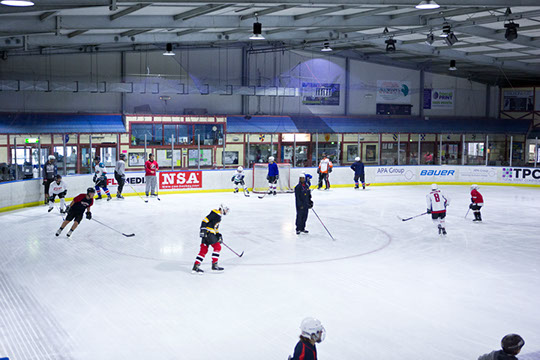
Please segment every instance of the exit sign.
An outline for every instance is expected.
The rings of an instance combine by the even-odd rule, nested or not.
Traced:
[[[25,143],[39,143],[39,138],[26,138],[25,141]]]

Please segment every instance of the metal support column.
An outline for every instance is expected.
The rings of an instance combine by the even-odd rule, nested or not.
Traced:
[[[417,160],[419,166],[421,164],[420,159],[421,161],[421,134],[418,134],[418,151]]]
[[[66,165],[67,159],[67,155],[66,138],[66,134],[62,134],[63,138],[63,175],[66,176],[67,174],[67,163]]]
[[[419,106],[419,114],[420,118],[423,118],[424,116],[424,110],[423,105],[424,97],[425,77],[425,73],[424,69],[421,69],[420,72],[420,87]]]
[[[271,143],[270,156],[275,156],[273,155],[274,153],[274,147],[273,138],[273,134],[271,134]],[[277,159],[273,160],[277,163],[278,162]]]
[[[439,144],[439,165],[442,165],[442,134],[439,134],[440,139]]]
[[[337,156],[336,158],[337,162],[337,166],[338,166],[342,165],[340,164],[341,148],[341,143],[339,138],[339,134],[338,133],[337,149],[336,154],[337,152]]]
[[[360,138],[360,134],[358,134],[357,139],[357,156],[360,157],[361,151],[361,145]]]
[[[296,134],[293,134],[293,167],[296,167]]]
[[[534,161],[534,166],[536,169],[537,165],[538,151],[538,137],[536,137],[535,140],[535,144]]]
[[[344,113],[346,116],[349,115],[350,111],[349,106],[350,108],[350,58],[346,56],[345,61],[345,96]]]
[[[38,174],[37,178],[41,178],[42,177],[42,173],[41,164],[42,166],[41,157],[41,143],[40,136],[38,136]]]
[[[397,154],[397,164],[400,165],[401,165],[400,162],[400,133],[398,133],[398,137]]]
[[[315,156],[316,154],[315,164],[313,164],[311,165],[318,166],[319,156],[318,152],[319,154],[318,138],[318,133],[316,133],[316,152]]]
[[[146,164],[147,158],[147,134],[145,134],[144,143],[144,161]]]
[[[18,180],[18,172],[17,155],[17,138],[15,135],[14,140],[14,156],[15,174],[15,180]]]
[[[512,166],[513,150],[513,136],[511,136],[510,139],[510,152],[509,156],[510,156],[509,160],[509,164],[510,168]]]
[[[223,142],[222,157],[222,161],[223,169],[225,169],[225,159],[224,155],[226,146],[225,142],[226,140],[226,134],[223,134]]]
[[[382,134],[379,134],[378,147],[377,155],[378,159],[378,165],[381,165],[381,155],[382,151],[381,146],[382,142],[381,140],[382,138]]]
[[[486,135],[485,152],[485,165],[488,166],[489,156],[489,135]]]
[[[247,134],[247,158],[245,163],[247,167],[250,167],[250,136],[251,135]]]
[[[89,138],[89,173],[91,174],[93,172],[93,168],[92,163],[93,163],[92,152],[92,136],[90,133]]]
[[[465,135],[462,135],[462,165],[465,165],[465,153],[466,149],[465,148]]]
[[[171,152],[172,150],[171,157],[171,170],[174,171],[175,160],[174,151],[174,135],[171,135]]]
[[[201,152],[200,147],[200,134],[197,134],[197,138],[198,152],[197,150],[198,156],[198,160],[197,162],[198,168],[199,171],[200,169]]]

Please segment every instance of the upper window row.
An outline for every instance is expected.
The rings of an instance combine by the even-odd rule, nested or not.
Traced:
[[[223,124],[199,124],[195,125],[173,124],[132,124],[131,127],[130,141],[131,145],[138,145],[142,146],[146,143],[148,145],[171,145],[174,138],[174,144],[187,145],[197,145],[199,140],[201,145],[223,145]]]

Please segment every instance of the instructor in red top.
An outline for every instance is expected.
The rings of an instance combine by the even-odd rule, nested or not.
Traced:
[[[471,185],[471,203],[469,207],[473,211],[475,218],[473,221],[482,221],[481,213],[480,210],[483,205],[483,197],[479,192],[478,190],[479,186],[475,184]]]
[[[155,161],[152,152],[149,156],[149,160],[146,161],[145,166],[145,176],[146,188],[145,192],[147,197],[151,194],[151,196],[157,196],[156,189],[157,191],[157,172],[159,168],[157,161]]]

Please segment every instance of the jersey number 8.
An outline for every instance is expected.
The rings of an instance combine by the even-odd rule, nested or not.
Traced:
[[[439,194],[436,193],[432,195],[434,196],[436,202],[440,202],[440,199]]]

